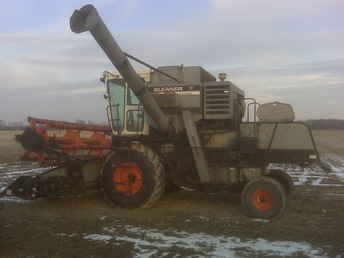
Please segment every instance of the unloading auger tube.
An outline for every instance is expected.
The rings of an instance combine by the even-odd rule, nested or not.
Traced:
[[[143,81],[135,71],[128,59],[115,40],[99,15],[96,8],[92,5],[84,5],[80,10],[75,10],[70,19],[70,28],[75,33],[81,33],[87,31],[89,31],[95,39],[99,45],[122,76],[138,98],[143,104],[145,110],[153,121],[158,125],[159,129],[163,132],[169,133],[173,130],[168,119],[164,114],[152,96],[147,89]]]

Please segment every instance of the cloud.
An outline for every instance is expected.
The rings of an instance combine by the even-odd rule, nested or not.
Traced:
[[[0,99],[1,120],[14,121],[18,120],[25,121],[27,116],[60,120],[74,121],[79,119],[84,120],[92,120],[96,122],[101,122],[106,121],[106,115],[105,110],[106,104],[103,98],[104,89],[101,86],[97,88],[91,88],[95,85],[88,85],[89,90],[83,89],[57,90],[54,94],[50,88],[56,89],[60,88],[60,85],[50,85],[49,89],[30,90],[32,89],[3,89]],[[78,86],[81,88],[85,86]]]
[[[135,0],[129,1],[97,1],[97,7],[122,49],[154,65],[201,65],[215,74],[221,71],[227,72],[230,78],[250,96],[257,97],[261,102],[275,100],[293,103],[300,117],[316,118],[330,115],[343,119],[343,114],[339,108],[340,102],[337,96],[342,93],[340,88],[343,84],[344,53],[343,48],[344,43],[343,22],[340,10],[343,10],[343,2],[331,0],[327,1],[314,0],[311,6],[308,2],[263,0],[259,1],[209,0],[206,11],[201,12],[194,6],[185,4],[183,12],[190,15],[179,15],[164,17],[164,12],[171,12],[175,10],[158,7],[146,7],[144,2]],[[49,18],[43,16],[46,9],[38,10],[36,16],[41,14],[38,27],[23,26],[12,31],[0,32],[0,42],[3,50],[0,57],[1,103],[0,120],[3,116],[10,120],[21,119],[30,111],[30,115],[43,116],[53,119],[74,119],[74,115],[67,110],[74,110],[79,113],[80,118],[95,120],[104,116],[101,85],[98,79],[104,70],[114,71],[113,67],[100,48],[88,33],[75,35],[69,31],[68,19],[74,8],[79,8],[86,1],[74,0],[67,5],[57,4],[58,12],[49,11]],[[325,99],[339,101],[334,104],[320,103],[324,93],[332,95]],[[92,96],[98,99],[92,103]],[[37,109],[34,103],[40,103]],[[94,111],[90,111],[90,102]],[[148,23],[146,20],[157,21]],[[11,110],[11,115],[5,110]],[[47,23],[41,23],[45,19]]]
[[[344,112],[341,98],[344,92],[344,76],[342,72],[344,65],[344,59],[339,59],[322,62],[279,66],[272,68],[249,68],[233,69],[229,68],[224,70],[229,76],[229,78],[246,91],[246,96],[255,98],[261,103],[275,101],[275,100],[292,104],[295,110],[298,119],[319,118],[344,118]],[[212,71],[216,73],[220,71]]]

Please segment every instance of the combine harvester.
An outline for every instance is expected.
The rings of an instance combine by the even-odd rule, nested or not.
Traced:
[[[304,166],[319,161],[319,157],[310,128],[305,124],[294,121],[294,112],[290,105],[276,102],[259,105],[253,98],[245,98],[244,92],[231,82],[226,80],[225,75],[221,73],[218,80],[200,66],[170,66],[155,68],[123,52],[110,33],[93,5],[87,5],[72,14],[70,22],[71,30],[76,33],[89,31],[122,76],[119,78],[106,71],[101,79],[107,87],[107,111],[110,128],[84,125],[37,119],[30,119],[30,128],[17,138],[28,152],[26,156],[55,167],[36,177],[20,177],[5,190],[5,194],[28,199],[80,191],[93,188],[103,191],[106,197],[119,206],[129,208],[149,208],[162,196],[169,185],[192,188],[200,191],[211,192],[235,189],[241,191],[242,207],[248,216],[269,219],[281,215],[285,209],[287,196],[291,192],[293,184],[289,175],[282,170],[268,170],[269,163],[296,163]],[[151,68],[150,79],[145,81],[135,72],[128,58],[133,59]],[[62,136],[46,134],[48,130],[66,130]],[[249,118],[251,109],[255,114],[244,122],[244,113]],[[79,131],[87,131],[90,135],[86,138],[81,135]]]

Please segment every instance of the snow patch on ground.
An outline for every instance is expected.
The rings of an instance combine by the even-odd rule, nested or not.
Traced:
[[[26,175],[27,176],[34,176],[46,171],[52,168],[46,168],[38,167],[38,165],[34,163],[19,163],[18,162],[14,163],[0,164],[0,193],[2,193],[11,183],[15,181],[18,177]],[[10,196],[5,196],[0,198],[0,202],[9,202],[24,203],[28,203],[32,201],[23,200],[19,198]]]
[[[9,196],[11,197],[4,197],[0,198],[0,202],[12,202],[26,204],[33,202],[30,200],[25,200],[15,197]]]
[[[97,234],[89,234],[91,235],[87,235],[82,238],[88,240],[101,241],[106,242],[112,239],[113,239],[113,237],[109,235]]]
[[[265,255],[286,257],[284,256],[298,255],[315,258],[326,257],[326,253],[320,248],[315,247],[306,242],[278,241],[270,241],[263,239],[254,239],[245,240],[235,237],[215,236],[202,233],[189,233],[185,231],[145,229],[140,227],[135,227],[127,225],[124,229],[128,232],[119,236],[113,235],[113,239],[117,242],[129,242],[133,244],[137,253],[135,257],[150,257],[153,255],[157,257],[170,254],[171,255],[180,250],[186,250],[194,252],[199,257],[207,256],[212,257],[249,257],[251,254],[257,257]],[[103,230],[106,234],[114,234],[119,230],[114,227],[104,227]]]
[[[65,233],[58,233],[55,235],[62,237],[70,237],[70,238],[78,236],[78,233],[73,233],[69,234]]]
[[[279,169],[287,172],[292,178],[296,186],[307,185],[325,187],[344,187],[344,158],[341,157],[335,154],[324,154],[321,158],[321,162],[331,171],[326,171],[321,167],[317,165],[310,167],[301,167],[297,165],[291,164],[275,164],[273,163],[269,165],[269,169]]]
[[[332,173],[336,175],[338,179],[340,179],[343,183],[344,181],[344,158],[340,157],[339,155],[333,154],[325,154],[322,159],[323,162],[330,168]]]
[[[270,241],[262,238],[254,239],[241,239],[237,237],[220,235],[213,235],[202,233],[193,233],[171,229],[147,229],[142,227],[123,224],[119,224],[114,226],[103,227],[102,232],[98,233],[73,233],[69,234],[65,233],[58,233],[57,236],[72,238],[77,237],[89,241],[95,241],[102,244],[118,246],[132,244],[135,251],[134,257],[181,257],[187,253],[190,257],[265,257],[301,257],[320,258],[329,257],[323,249],[306,242],[284,241]]]

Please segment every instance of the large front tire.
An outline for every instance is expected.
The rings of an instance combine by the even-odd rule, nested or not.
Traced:
[[[105,194],[113,203],[125,208],[151,208],[157,200],[163,195],[166,183],[166,177],[163,165],[158,154],[148,147],[143,145],[135,145],[135,148],[128,150],[114,153],[108,160],[104,168],[103,175],[103,182]]]
[[[286,205],[286,194],[284,189],[282,185],[276,180],[272,178],[266,177],[262,177],[251,181],[244,187],[242,194],[242,205],[245,210],[247,215],[254,218],[269,219],[275,218],[281,216],[285,209]]]

